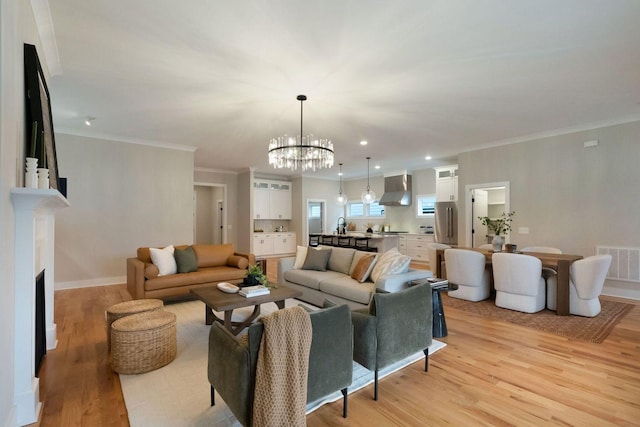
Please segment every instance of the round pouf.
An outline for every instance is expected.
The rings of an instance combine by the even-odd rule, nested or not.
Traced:
[[[177,350],[176,327],[176,317],[174,313],[160,310],[131,315],[117,320],[111,326],[111,341],[112,345],[111,358],[112,369],[121,374],[137,374],[147,372],[165,366],[175,358]]]
[[[161,310],[163,307],[163,301],[158,299],[141,299],[135,300],[127,301],[110,306],[106,311],[107,335],[107,347],[109,351],[111,347],[111,326],[113,322],[121,318],[131,315],[149,311]]]

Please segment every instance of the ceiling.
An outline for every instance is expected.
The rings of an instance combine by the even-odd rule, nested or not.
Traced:
[[[419,169],[450,163],[459,152],[553,134],[640,119],[640,0],[483,0],[402,0],[398,1],[346,0],[303,1],[285,0],[214,1],[134,0],[125,3],[102,0],[56,0],[49,4],[55,39],[44,48],[52,76],[49,83],[56,131],[136,143],[195,147],[195,166],[237,172],[252,167],[258,172],[292,175],[290,170],[275,171],[266,163],[269,138],[300,133],[300,105],[295,96],[305,93],[304,132],[333,140],[336,154],[335,168],[304,174],[336,179],[339,161],[344,164],[345,179],[366,176],[366,155],[382,168],[371,175]],[[83,124],[87,116],[95,117],[90,128]],[[43,40],[47,40],[42,24],[38,26]],[[366,148],[358,142],[368,140]]]

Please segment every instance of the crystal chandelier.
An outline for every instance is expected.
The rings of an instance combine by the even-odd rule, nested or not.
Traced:
[[[364,205],[365,204],[370,204],[374,202],[376,198],[376,195],[374,191],[370,189],[369,174],[369,167],[370,157],[367,157],[367,188],[361,194],[361,199]]]
[[[334,163],[334,151],[332,142],[327,139],[318,139],[311,135],[303,136],[303,102],[308,98],[304,95],[298,95],[296,99],[300,101],[301,108],[300,133],[299,137],[289,137],[286,135],[271,139],[268,152],[269,162],[275,169],[287,168],[294,170],[301,169],[302,172],[309,170],[314,170],[324,168],[331,168]]]
[[[343,174],[342,171],[342,163],[339,163],[340,169],[339,173],[340,181],[339,193],[336,197],[336,204],[340,206],[344,206],[346,205],[348,200],[346,194],[343,193],[342,178]]]

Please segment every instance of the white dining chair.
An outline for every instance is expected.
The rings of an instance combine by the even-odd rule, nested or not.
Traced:
[[[570,273],[569,293],[570,313],[576,315],[588,317],[593,317],[599,314],[601,310],[601,305],[599,300],[599,296],[602,291],[605,279],[612,260],[611,255],[600,255],[592,256],[576,261],[571,264]],[[547,308],[551,310],[556,310],[557,304],[556,294],[557,290],[557,281],[555,277],[548,279],[547,300]]]
[[[533,313],[543,310],[546,304],[545,291],[545,281],[542,276],[542,261],[535,257],[523,254],[503,253],[493,253],[492,258],[493,276],[496,293],[495,306],[528,313]]]
[[[478,247],[478,249],[489,250],[493,250],[493,245],[489,243],[490,244],[483,244]]]
[[[434,274],[436,270],[436,262],[437,262],[436,258],[437,250],[440,249],[448,249],[452,247],[446,244],[438,243],[431,243],[427,245],[427,256],[429,264],[429,267]],[[444,271],[441,265],[440,271]]]
[[[486,268],[486,259],[484,254],[475,251],[460,249],[446,249],[444,252],[447,271],[447,278],[449,282],[458,285],[458,289],[447,294],[451,297],[473,301],[480,301],[488,298],[490,294],[490,270]]]
[[[562,254],[562,251],[558,248],[542,246],[530,246],[521,249],[520,252],[524,253],[533,252],[541,253]],[[544,267],[542,269],[542,275],[545,280],[547,284],[547,293],[548,291],[548,282],[550,277],[554,277],[558,274],[555,269]]]

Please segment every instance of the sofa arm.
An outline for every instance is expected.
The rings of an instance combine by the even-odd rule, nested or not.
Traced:
[[[391,275],[384,275],[378,278],[378,279],[375,283],[377,289],[383,290],[389,292],[395,292],[407,288],[407,282],[414,280],[433,277],[433,273],[428,270],[419,270],[411,269],[406,273]]]
[[[249,262],[249,265],[255,265],[256,263],[256,259],[254,254],[250,253],[246,253],[234,252],[234,255],[239,256],[246,258]]]
[[[353,351],[353,360],[370,370],[374,370],[377,368],[376,364],[377,342],[377,317],[364,312],[369,310],[367,308],[362,310],[355,310],[351,312],[351,316],[353,327],[353,336],[354,340]]]
[[[127,258],[127,289],[133,300],[134,299],[141,299],[145,297],[145,289],[144,291],[145,278],[144,274],[145,266],[144,262],[137,258]]]
[[[284,273],[292,269],[295,261],[295,257],[286,257],[278,259],[278,266],[277,273],[278,285],[286,285],[284,277]]]

